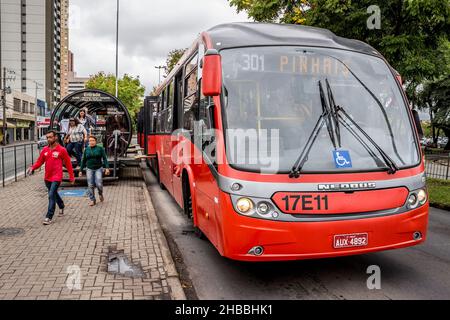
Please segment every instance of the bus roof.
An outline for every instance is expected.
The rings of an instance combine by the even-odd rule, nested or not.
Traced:
[[[380,56],[379,52],[369,45],[361,41],[344,38],[337,36],[329,30],[320,28],[299,25],[283,24],[246,22],[248,23],[234,23],[218,25],[208,30],[207,33],[210,37],[214,48],[218,50],[235,47],[264,46],[294,45],[299,46],[313,46],[333,48],[349,50]]]
[[[248,22],[231,23],[218,25],[204,32],[210,37],[213,48],[218,50],[238,47],[261,46],[280,46],[284,45],[303,46],[312,46],[341,49],[354,51],[377,56],[382,58],[382,55],[375,49],[369,45],[359,40],[349,39],[337,36],[332,32],[326,29],[300,25],[268,23]],[[197,48],[198,38],[188,50],[187,50],[167,77],[159,86],[155,92],[155,95],[159,95],[168,83]]]

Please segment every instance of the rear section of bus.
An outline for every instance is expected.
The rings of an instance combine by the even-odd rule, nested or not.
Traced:
[[[263,24],[235,24],[216,27],[208,32],[210,47],[204,59],[203,84],[205,95],[215,95],[216,129],[222,136],[216,148],[223,148],[216,158],[218,194],[215,218],[218,235],[216,246],[223,255],[232,259],[253,261],[286,260],[331,257],[358,254],[406,247],[419,244],[426,240],[429,207],[423,160],[418,141],[416,125],[403,90],[393,70],[380,54],[369,46],[359,42],[340,38],[325,30],[311,28]],[[222,75],[221,82],[210,75],[218,73]],[[212,58],[220,61],[220,67],[210,62]]]

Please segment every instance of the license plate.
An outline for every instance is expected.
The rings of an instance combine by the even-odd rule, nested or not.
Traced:
[[[368,245],[368,234],[366,233],[360,233],[356,234],[336,235],[334,237],[334,248],[336,249],[354,247],[363,247]]]

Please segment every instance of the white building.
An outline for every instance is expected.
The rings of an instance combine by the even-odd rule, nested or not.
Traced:
[[[14,90],[11,94],[7,94],[6,99],[7,133],[8,143],[12,143],[17,142],[33,140],[34,138],[35,110],[35,97],[19,91]],[[0,141],[3,141],[3,109],[0,115]]]
[[[70,50],[68,56],[69,57],[68,62],[68,90],[67,94],[71,94],[77,91],[85,89],[86,85],[86,83],[89,79],[89,77],[78,77],[75,71],[74,70],[74,56],[73,54]]]
[[[51,105],[59,102],[61,91],[61,63],[68,60],[61,59],[62,47],[67,49],[67,35],[62,40],[61,35],[62,26],[66,25],[68,17],[67,10],[61,10],[68,6],[68,0],[0,0],[0,68],[4,67],[15,72],[15,80],[7,82],[11,89],[35,96],[37,90],[37,97]],[[40,85],[36,91],[36,83]]]

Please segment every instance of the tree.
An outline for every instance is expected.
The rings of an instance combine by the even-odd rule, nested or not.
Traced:
[[[169,74],[173,69],[176,65],[183,55],[185,53],[186,49],[174,49],[168,53],[168,57],[166,61],[166,73]]]
[[[423,90],[419,93],[420,101],[429,109],[431,118],[431,126],[434,142],[436,145],[438,134],[435,129],[441,129],[447,137],[450,137],[450,75],[446,74],[443,78],[428,82],[424,85]],[[445,150],[450,150],[450,142],[446,144]]]
[[[118,97],[127,108],[133,120],[136,120],[136,116],[143,104],[143,100],[145,92],[145,87],[141,83],[139,77],[135,78],[129,75],[125,74],[123,78],[119,79],[118,84]],[[113,95],[115,95],[115,83],[116,79],[113,74],[107,74],[103,72],[100,72],[95,75],[91,76],[86,84],[86,88],[91,89],[96,89],[104,91]]]
[[[378,8],[380,9],[381,29],[370,29],[367,24],[371,14],[367,12],[369,7],[374,4],[374,0],[363,0],[357,1],[341,0],[229,0],[231,6],[235,6],[238,11],[246,11],[250,17],[257,21],[266,22],[276,22],[302,24],[325,28],[342,37],[357,39],[368,43],[382,53],[392,65],[402,76],[407,87],[407,94],[415,107],[419,99],[416,94],[420,85],[426,80],[432,80],[450,72],[450,60],[448,46],[450,24],[449,20],[450,12],[450,0],[388,0],[378,1]]]

